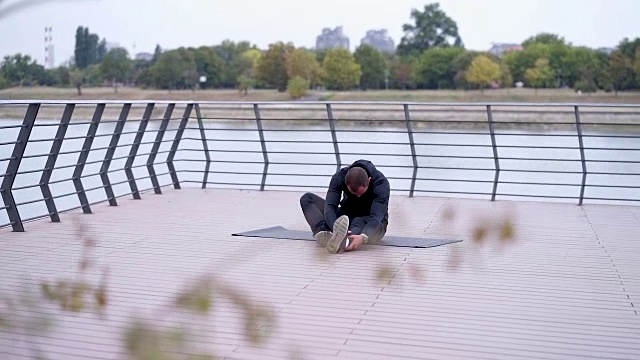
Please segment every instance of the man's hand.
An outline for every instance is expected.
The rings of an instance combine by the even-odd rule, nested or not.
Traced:
[[[351,251],[355,250],[364,243],[364,236],[362,235],[348,235],[347,237],[350,241],[349,246],[345,247],[345,251]]]

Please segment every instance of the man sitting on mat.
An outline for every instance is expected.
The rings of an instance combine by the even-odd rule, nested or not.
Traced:
[[[358,160],[351,165],[341,169],[332,176],[326,196],[326,201],[316,194],[306,192],[300,199],[300,203],[304,216],[312,231],[317,243],[326,248],[328,252],[334,254],[342,250],[350,251],[356,249],[363,244],[377,242],[385,235],[388,223],[388,206],[390,194],[390,185],[385,175],[381,172],[368,160]]]

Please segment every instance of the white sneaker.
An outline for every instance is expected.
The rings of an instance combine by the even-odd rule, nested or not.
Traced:
[[[333,229],[333,233],[326,246],[328,252],[334,254],[340,250],[343,243],[346,238],[349,226],[349,220],[348,216],[344,215],[338,218],[334,224]]]
[[[314,236],[315,239],[317,244],[322,247],[326,247],[327,244],[329,240],[332,236],[332,232],[328,231],[321,231],[317,233]]]

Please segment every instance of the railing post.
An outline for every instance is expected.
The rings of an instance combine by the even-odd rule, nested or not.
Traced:
[[[195,104],[195,109],[202,141],[203,143],[203,149],[205,153],[206,164],[205,167],[202,186],[203,190],[207,187],[208,179],[210,168],[211,160],[209,152],[208,143],[205,130],[203,124],[202,116],[199,104]]]
[[[334,148],[334,152],[336,159],[337,168],[336,171],[338,171],[341,169],[342,165],[340,153],[338,143],[336,130],[335,119],[333,115],[331,104],[327,103],[326,105],[327,117],[329,121],[330,129],[332,137],[332,140]]]
[[[155,194],[161,194],[162,192],[157,177],[155,170],[153,166],[163,138],[174,110],[176,104],[172,103],[168,104],[162,121],[161,122],[160,127],[158,131],[149,156],[146,164],[150,177]]]
[[[260,140],[263,157],[264,165],[261,183],[260,191],[263,191],[265,187],[268,170],[269,164],[268,152],[267,151],[262,122],[259,108],[258,104],[254,104],[253,106]]]
[[[11,158],[7,167],[6,174],[0,186],[0,191],[12,228],[13,232],[24,232],[24,228],[12,191],[13,185],[31,133],[40,108],[40,104],[30,104],[27,109],[22,126],[19,132],[17,140],[12,152]]]
[[[49,182],[58,157],[70,122],[75,108],[75,104],[66,104],[61,121],[58,127],[57,132],[48,156],[39,184],[50,218],[52,222],[60,222],[60,220],[56,205],[49,187]]]
[[[584,149],[582,129],[579,109],[578,105],[574,107],[575,118],[577,130],[579,145],[581,159],[582,169],[582,178],[580,194],[578,206],[583,204],[584,194],[586,184],[587,170],[585,154]]]
[[[100,176],[103,183],[108,202],[109,202],[110,206],[118,206],[117,201],[110,182],[108,175],[109,168],[117,147],[120,137],[122,133],[132,105],[132,104],[126,102],[123,106],[108,148],[105,155],[100,171]]]
[[[132,194],[133,198],[137,200],[141,199],[139,191],[135,179],[132,169],[133,164],[144,135],[148,123],[152,115],[155,104],[150,102],[146,107],[141,121],[132,145],[130,151],[129,155],[125,164],[124,169]]]
[[[106,105],[107,104],[101,103],[96,105],[96,108],[91,122],[87,131],[86,137],[76,164],[72,178],[80,203],[83,213],[88,214],[92,212],[83,186],[81,177],[94,139]]]
[[[408,104],[403,104],[404,112],[409,139],[413,163],[413,172],[409,196],[412,197],[414,196],[414,193],[417,176],[418,168],[418,164],[413,133],[412,125],[409,108]]]
[[[167,159],[167,163],[174,188],[175,189],[181,189],[178,177],[173,162],[174,158],[188,122],[190,118],[192,109],[194,104],[190,103],[186,105],[185,111],[182,118],[177,131],[169,153]]]
[[[498,154],[496,141],[495,136],[494,121],[493,123],[492,110],[491,105],[487,105],[486,108],[489,127],[494,159],[495,173],[493,186],[491,198],[491,201],[495,201],[497,191],[497,187],[499,182],[500,169],[499,158]]]

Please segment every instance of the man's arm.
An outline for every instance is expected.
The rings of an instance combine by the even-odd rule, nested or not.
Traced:
[[[326,224],[332,229],[334,224],[337,219],[337,211],[340,200],[341,199],[342,191],[341,189],[343,181],[341,177],[340,172],[333,175],[328,188],[325,203],[324,215]]]
[[[382,222],[386,213],[387,214],[390,195],[390,186],[388,180],[384,179],[381,184],[374,187],[374,199],[372,203],[369,220],[362,232],[363,233],[369,236],[373,235]]]

